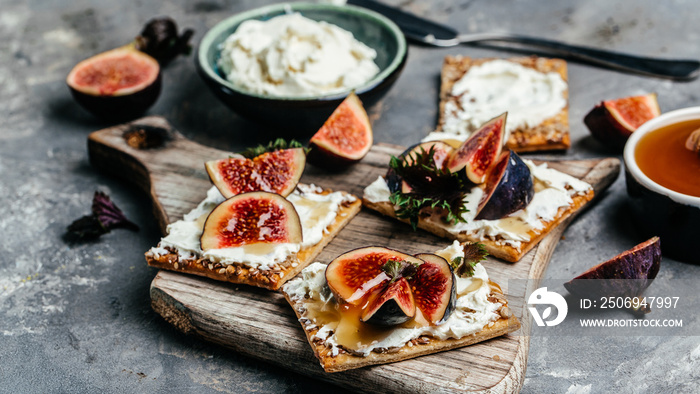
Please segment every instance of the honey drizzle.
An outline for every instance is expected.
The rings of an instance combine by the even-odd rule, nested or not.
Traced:
[[[334,323],[338,323],[335,330],[335,340],[339,346],[349,350],[357,350],[368,346],[376,342],[380,342],[387,338],[397,328],[414,328],[424,326],[429,324],[426,319],[422,317],[419,310],[417,310],[417,316],[405,323],[397,326],[385,327],[377,326],[365,323],[360,320],[362,309],[362,305],[354,305],[346,303],[338,304],[334,302],[324,303],[317,300],[306,300],[306,310],[305,317],[314,322],[314,324],[320,327]]]

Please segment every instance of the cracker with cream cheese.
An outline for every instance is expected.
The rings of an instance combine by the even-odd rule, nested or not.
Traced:
[[[338,233],[361,210],[361,201],[356,197],[346,192],[336,192],[311,185],[299,184],[294,192],[287,197],[299,214],[301,221],[304,241],[297,251],[275,251],[261,256],[252,255],[248,256],[250,261],[233,261],[217,255],[216,251],[203,252],[200,247],[199,240],[206,217],[224,198],[214,186],[209,190],[207,198],[181,220],[168,225],[168,235],[161,240],[157,247],[151,248],[145,255],[148,264],[153,267],[202,276],[222,281],[244,284],[275,290],[306,267]]]
[[[457,291],[456,308],[445,322],[436,326],[417,326],[411,322],[384,330],[379,335],[370,328],[371,336],[348,339],[338,338],[339,326],[347,321],[341,322],[337,306],[325,279],[325,265],[317,262],[304,269],[298,277],[285,284],[282,291],[295,312],[303,328],[310,346],[326,372],[336,372],[368,366],[395,362],[465,346],[480,342],[515,331],[520,328],[520,323],[509,310],[507,301],[500,287],[489,279],[485,268],[480,264],[476,264],[473,277],[467,278],[457,278]],[[449,261],[464,254],[462,247],[456,240],[452,245],[436,253]],[[362,323],[356,322],[360,334],[369,328]]]
[[[509,136],[506,143],[507,147],[517,152],[568,149],[570,144],[568,113],[568,87],[566,62],[559,59],[533,57],[501,59],[487,58],[477,59],[459,56],[447,56],[444,60],[441,76],[439,119],[436,131],[430,134],[425,140],[453,140],[462,141],[483,123],[504,112],[508,112]],[[478,69],[470,83],[460,82],[470,71],[494,61],[501,63],[502,73],[509,76],[500,83],[495,82],[490,70]],[[479,98],[470,96],[470,88],[483,93],[489,98]],[[513,95],[524,98],[519,108],[513,108]],[[524,69],[534,75],[523,75],[516,78],[511,77]],[[489,93],[483,89],[492,87],[496,90]],[[474,86],[480,83],[479,78],[483,81],[484,86]]]
[[[490,255],[512,262],[517,262],[547,234],[558,225],[582,207],[593,198],[594,192],[592,186],[571,176],[547,167],[546,163],[538,165],[529,160],[523,160],[529,168],[533,177],[535,192],[533,199],[526,208],[498,220],[474,220],[478,204],[483,193],[479,186],[475,186],[470,193],[465,196],[465,204],[469,211],[463,215],[467,223],[448,224],[436,213],[419,217],[417,227],[432,233],[438,236],[463,242],[479,242],[484,244]],[[364,189],[363,204],[367,207],[388,216],[396,218],[394,205],[389,202],[390,190],[384,178],[380,177]],[[409,220],[397,219],[408,223]]]

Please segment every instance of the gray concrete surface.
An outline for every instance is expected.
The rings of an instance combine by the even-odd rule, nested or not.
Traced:
[[[0,0],[0,316],[0,392],[50,393],[55,392],[324,392],[338,389],[179,334],[150,309],[148,287],[156,271],[145,265],[142,253],[160,239],[144,194],[124,182],[103,175],[89,167],[85,141],[89,132],[109,125],[90,116],[72,100],[63,80],[74,64],[91,55],[127,43],[153,15],[171,15],[183,26],[196,28],[195,42],[210,27],[228,15],[254,7],[264,2],[215,0],[33,1]],[[466,32],[510,31],[647,55],[699,58],[700,48],[696,19],[700,3],[689,1],[571,1],[503,0],[443,1],[412,0],[392,2]],[[533,337],[523,393],[692,392],[700,387],[700,337],[558,337]],[[495,49],[466,47],[439,49],[411,46],[406,71],[391,92],[372,111],[377,142],[412,144],[434,128],[436,117],[439,70],[444,55],[507,56],[511,53]],[[164,72],[162,97],[148,113],[163,115],[191,140],[225,149],[237,149],[259,142],[252,138],[259,127],[239,118],[218,102],[196,74],[191,56],[174,61]],[[700,82],[680,83],[640,77],[569,63],[572,149],[556,158],[585,158],[615,155],[590,138],[581,118],[599,100],[656,91],[663,111],[699,104]],[[622,177],[611,188],[604,199],[571,226],[554,253],[546,278],[567,278],[641,241],[630,223]],[[118,229],[94,242],[77,244],[63,242],[65,225],[88,211],[94,189],[106,191],[130,218],[142,227],[138,233]],[[659,278],[700,276],[700,268],[664,258]],[[699,317],[689,316],[691,324]]]

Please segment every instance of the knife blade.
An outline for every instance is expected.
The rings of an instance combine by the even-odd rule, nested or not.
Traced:
[[[366,8],[381,14],[392,20],[403,32],[408,39],[432,46],[447,47],[461,44],[478,45],[484,42],[512,43],[537,48],[545,51],[549,56],[553,55],[610,69],[632,72],[637,74],[681,81],[691,81],[700,76],[700,62],[696,59],[667,59],[632,55],[609,50],[600,49],[570,44],[548,39],[538,38],[509,33],[484,33],[462,34],[449,27],[423,18],[373,0],[348,0],[349,4]],[[498,45],[499,48],[508,49],[507,46]]]

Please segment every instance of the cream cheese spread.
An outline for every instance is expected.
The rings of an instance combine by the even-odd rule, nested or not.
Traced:
[[[296,253],[303,248],[312,246],[320,242],[328,226],[334,222],[342,203],[355,200],[354,196],[339,192],[320,194],[322,189],[312,185],[299,184],[294,192],[286,197],[294,206],[300,218],[303,234],[302,243],[260,244],[246,245],[242,247],[210,250],[203,252],[200,246],[200,239],[206,218],[213,209],[225,199],[214,186],[209,190],[205,199],[195,208],[181,219],[169,225],[167,229],[168,235],[161,239],[158,247],[150,249],[156,255],[164,255],[169,253],[166,247],[176,248],[180,258],[186,259],[198,256],[226,265],[234,263],[241,263],[254,268],[269,269],[275,265],[288,259],[292,254]]]
[[[547,167],[546,163],[535,165],[532,161],[524,159],[525,163],[529,168],[532,175],[535,188],[535,194],[527,207],[500,219],[494,220],[475,220],[478,204],[483,194],[483,190],[478,186],[474,187],[464,198],[464,203],[469,211],[463,214],[465,221],[449,225],[436,217],[435,223],[453,234],[466,233],[472,235],[481,240],[490,240],[500,244],[509,245],[517,249],[524,242],[530,241],[529,230],[543,230],[545,223],[554,219],[561,207],[566,207],[572,204],[574,196],[587,193],[592,188],[589,184],[568,175]],[[389,202],[390,191],[384,178],[380,177],[364,189],[364,198],[372,203]]]
[[[352,344],[339,342],[336,333],[339,328],[340,321],[322,322],[307,316],[300,319],[307,329],[319,328],[314,337],[322,340],[325,345],[332,349],[332,354],[337,354],[340,348],[365,356],[377,349],[387,349],[404,346],[410,341],[424,335],[439,339],[459,338],[476,333],[500,318],[498,311],[502,304],[489,301],[488,298],[491,291],[487,272],[481,264],[476,264],[473,277],[467,278],[456,277],[457,295],[455,310],[446,321],[439,325],[420,326],[416,325],[400,325],[384,332],[382,336],[374,338],[373,342]],[[335,308],[335,302],[325,279],[326,265],[316,262],[304,269],[299,276],[284,285],[283,290],[293,302],[301,303],[309,311],[311,304],[330,310]],[[458,241],[454,241],[452,245],[435,253],[450,261],[456,257],[463,257],[463,250]]]
[[[266,21],[251,20],[243,22],[232,35],[221,44],[221,55],[218,64],[228,80],[238,86],[252,93],[284,97],[304,97],[336,93],[358,87],[367,82],[379,72],[379,67],[373,62],[377,55],[376,51],[355,39],[351,33],[337,26],[322,21],[318,22],[304,17],[297,13],[278,16]]]
[[[444,121],[442,131],[459,136],[462,141],[483,124],[493,118],[507,111],[506,133],[519,128],[533,127],[554,116],[567,105],[566,93],[567,84],[557,72],[544,73],[506,60],[497,59],[470,68],[461,79],[454,84],[450,94],[455,100],[448,100],[445,104],[443,116]]]

